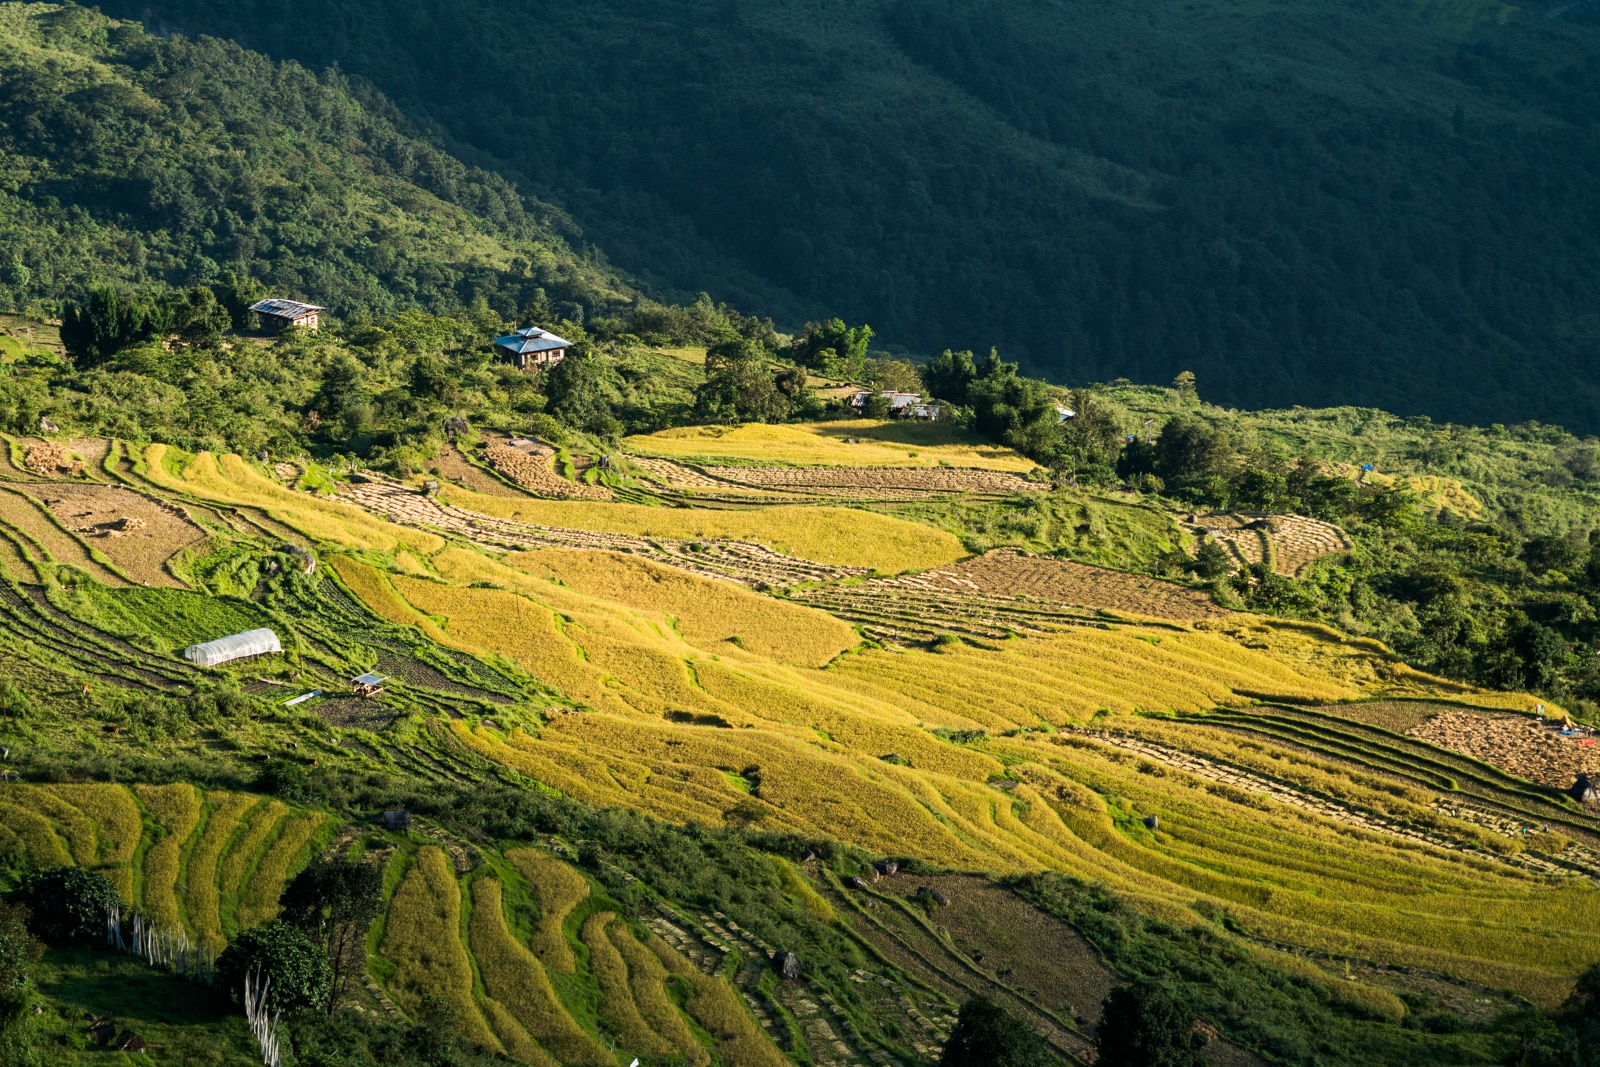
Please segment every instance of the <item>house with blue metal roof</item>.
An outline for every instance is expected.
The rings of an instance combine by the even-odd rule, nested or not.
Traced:
[[[494,343],[500,356],[523,370],[548,368],[560,362],[565,356],[572,343],[546,330],[536,327],[527,327],[518,330],[509,335],[495,339]]]

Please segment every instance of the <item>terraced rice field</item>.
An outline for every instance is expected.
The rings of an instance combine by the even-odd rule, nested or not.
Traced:
[[[916,495],[953,494],[1001,495],[1042,491],[1049,488],[1049,483],[1027,479],[1010,472],[957,467],[798,467],[706,466],[703,472],[717,483],[766,489],[820,489],[858,491],[870,496],[885,490],[910,490]]]
[[[686,462],[713,462],[727,460],[807,466],[902,467],[940,467],[941,461],[955,467],[1026,473],[1036,465],[1014,451],[991,444],[948,423],[880,422],[871,419],[803,424],[684,427],[624,439],[624,447],[630,453]]]
[[[1561,790],[1571,787],[1581,773],[1600,783],[1600,740],[1581,729],[1564,733],[1560,724],[1552,720],[1541,720],[1529,715],[1495,714],[1463,710],[1441,710],[1405,732],[1411,737],[1479,759],[1527,780]]]
[[[180,509],[128,489],[102,485],[65,483],[40,490],[39,498],[55,519],[108,557],[118,570],[134,582],[145,585],[183,587],[165,564],[175,555],[202,542],[206,535]]]
[[[482,513],[439,502],[395,482],[374,482],[351,486],[342,497],[394,522],[446,531],[480,546],[495,549],[558,547],[605,550],[635,554],[701,575],[730,579],[754,586],[788,586],[806,582],[825,581],[867,573],[865,568],[827,565],[787,555],[755,542],[713,538],[690,540],[601,532],[491,517]],[[672,515],[671,509],[637,508],[655,515]],[[474,498],[475,505],[486,498]]]
[[[1353,544],[1345,533],[1333,524],[1303,516],[1289,515],[1253,516],[1233,514],[1191,515],[1187,524],[1198,535],[1212,539],[1226,548],[1239,565],[1267,563],[1275,573],[1297,578],[1317,559],[1349,550]]]
[[[903,520],[866,511],[832,507],[785,506],[739,511],[716,511],[568,501],[516,501],[476,495],[448,487],[439,494],[444,503],[483,516],[575,531],[698,541],[741,541],[757,543],[774,551],[826,566],[875,568],[889,573],[938,565],[961,558],[966,552],[955,536]]]
[[[1203,593],[1168,582],[1047,557],[1037,557],[1012,549],[1001,549],[955,564],[914,574],[798,590],[794,596],[861,624],[870,635],[890,641],[928,641],[942,632],[995,639],[1011,633],[1042,635],[1068,627],[1101,622],[1100,613],[1129,618],[1155,618],[1189,621],[1224,617],[1229,614]]]
[[[35,498],[15,487],[0,484],[0,527],[33,563],[55,562],[78,568],[106,585],[119,586],[128,584],[125,578],[109,565],[106,557],[96,558],[95,553],[82,539],[66,531]]]
[[[518,448],[497,444],[483,450],[483,459],[497,472],[536,496],[557,499],[590,500],[609,500],[612,496],[610,489],[569,480],[556,474],[551,465],[555,454],[553,450],[540,446]]]

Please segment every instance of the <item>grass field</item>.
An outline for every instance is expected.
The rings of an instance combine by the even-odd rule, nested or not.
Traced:
[[[711,426],[685,427],[624,439],[624,448],[640,454],[696,462],[747,461],[808,466],[903,467],[931,467],[946,463],[952,466],[1019,472],[1031,471],[1037,465],[1019,454],[945,422],[848,420],[834,422],[772,425],[752,423],[733,427]]]
[[[820,563],[871,568],[888,573],[938,566],[968,554],[956,536],[912,522],[863,510],[832,507],[785,506],[739,511],[714,511],[577,501],[512,500],[445,486],[439,499],[468,511],[522,522],[592,531],[681,539],[724,538],[756,542],[792,556]]]

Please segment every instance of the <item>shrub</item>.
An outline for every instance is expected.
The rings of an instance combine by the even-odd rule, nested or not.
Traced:
[[[1206,1038],[1195,1030],[1195,1014],[1167,986],[1148,980],[1114,989],[1106,999],[1098,1040],[1099,1061],[1110,1067],[1201,1067],[1208,1062],[1204,1050]]]
[[[109,908],[121,903],[116,887],[102,874],[70,865],[42,871],[30,878],[19,893],[19,902],[31,911],[33,931],[49,944],[58,946],[76,943],[90,943],[104,936]]]
[[[268,1009],[287,1013],[322,1008],[328,1003],[331,987],[331,970],[327,959],[303,933],[285,922],[273,922],[242,932],[218,959],[216,973],[221,986],[233,996],[241,997],[246,976],[254,972],[270,983],[267,993]]]
[[[956,1025],[952,1030],[940,1060],[941,1067],[1057,1067],[1060,1061],[1041,1038],[996,1003],[983,996],[975,996],[960,1008]],[[1123,1067],[1120,1060],[1106,1060],[1107,1067]]]

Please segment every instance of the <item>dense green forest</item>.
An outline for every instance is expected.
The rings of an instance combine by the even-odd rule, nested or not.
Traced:
[[[432,143],[378,95],[339,77],[278,63],[222,40],[159,39],[77,7],[6,4],[0,15],[0,310],[52,305],[96,285],[227,285],[239,295],[255,285],[326,304],[339,315],[389,313],[405,308],[492,308],[509,320],[523,313],[575,317],[627,301],[628,293],[604,261],[585,251],[560,212],[521,197],[503,177],[464,165]]]
[[[225,34],[271,54],[369,79],[413,115],[437,124],[456,152],[565,207],[612,259],[668,294],[703,291],[794,325],[824,313],[873,322],[882,341],[920,351],[995,345],[1030,371],[1069,384],[1117,377],[1164,381],[1183,368],[1198,371],[1219,403],[1248,407],[1356,403],[1477,423],[1538,419],[1590,431],[1600,426],[1593,371],[1599,337],[1600,67],[1595,4],[1383,3],[1236,5],[1217,0],[1143,8],[1065,0],[964,5],[947,0],[740,0],[691,6],[620,0],[599,3],[330,0],[292,8],[256,0],[121,0],[108,8],[183,32]]]

